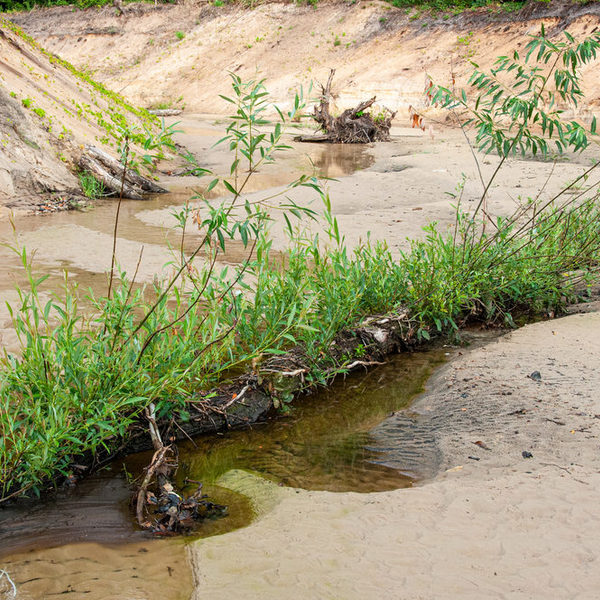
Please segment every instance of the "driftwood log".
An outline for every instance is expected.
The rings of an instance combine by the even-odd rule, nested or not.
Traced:
[[[354,143],[369,143],[377,141],[389,141],[390,137],[389,133],[392,121],[396,113],[385,107],[381,108],[375,115],[373,108],[376,98],[375,96],[359,104],[355,107],[344,111],[335,118],[331,113],[331,88],[335,69],[331,69],[326,86],[322,86],[322,92],[319,104],[315,105],[312,117],[319,125],[323,133],[318,135],[306,136],[302,135],[295,138],[296,141],[307,142]]]
[[[116,195],[120,195],[122,189],[124,198],[143,200],[145,194],[167,193],[167,190],[149,179],[140,175],[132,169],[126,169],[124,175],[124,166],[117,160],[102,150],[94,146],[85,145],[86,153],[82,155],[79,161],[79,168],[89,172],[102,182],[106,189]]]
[[[182,109],[149,109],[148,111],[149,113],[159,117],[176,116],[182,113]]]

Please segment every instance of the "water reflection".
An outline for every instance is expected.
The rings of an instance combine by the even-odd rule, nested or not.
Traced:
[[[250,429],[230,432],[218,438],[210,437],[196,439],[194,444],[186,443],[180,449],[181,465],[180,476],[214,482],[229,469],[241,469],[253,471],[286,485],[316,490],[374,492],[411,486],[415,480],[431,476],[437,468],[438,455],[434,443],[424,443],[412,423],[406,423],[406,427],[392,427],[376,436],[369,432],[393,412],[405,407],[422,388],[432,369],[444,359],[444,353],[439,351],[395,357],[389,364],[364,374],[356,374],[335,384],[332,389],[308,397],[297,403],[291,415]],[[405,444],[395,442],[400,437],[404,438]]]
[[[323,177],[334,178],[351,175],[357,171],[371,167],[375,161],[375,156],[371,147],[363,144],[310,144],[298,144],[297,150],[304,153],[316,169],[318,174]]]

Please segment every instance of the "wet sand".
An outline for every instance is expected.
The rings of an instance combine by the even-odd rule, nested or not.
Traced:
[[[600,585],[600,506],[596,498],[600,479],[598,444],[600,403],[597,393],[600,383],[600,313],[588,313],[527,326],[481,348],[466,352],[438,373],[414,409],[440,425],[437,440],[444,453],[444,471],[435,480],[415,488],[372,494],[313,492],[275,487],[243,477],[232,478],[231,487],[257,491],[257,503],[268,501],[274,508],[249,527],[220,537],[198,541],[190,547],[196,585],[193,598],[304,599],[337,599],[526,598],[596,599]],[[527,376],[537,370],[541,375],[541,382]]]

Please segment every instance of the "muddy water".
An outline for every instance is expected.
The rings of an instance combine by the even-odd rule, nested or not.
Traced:
[[[227,470],[238,469],[252,471],[283,485],[313,490],[375,492],[411,486],[414,481],[429,478],[436,472],[439,457],[433,439],[419,429],[418,420],[412,419],[407,412],[401,426],[391,427],[382,436],[371,431],[394,412],[405,408],[413,397],[420,392],[432,369],[447,357],[445,349],[396,357],[385,366],[338,381],[330,389],[305,398],[295,406],[289,416],[217,437],[200,438],[180,446],[182,468],[178,476],[216,482]]]
[[[13,223],[0,220],[0,345],[15,351],[16,340],[11,330],[9,315],[4,300],[16,304],[17,296],[13,285],[26,282],[20,256],[4,244],[27,249],[28,255],[34,257],[35,272],[49,276],[43,287],[42,299],[61,289],[64,281],[64,271],[68,270],[71,283],[78,283],[82,289],[92,288],[96,293],[105,292],[107,285],[107,272],[110,268],[116,207],[115,199],[102,199],[80,210],[41,215],[15,215]],[[170,271],[169,263],[174,257],[167,244],[180,248],[180,230],[173,229],[176,222],[172,214],[204,188],[208,180],[189,177],[164,177],[161,181],[172,192],[142,201],[126,201],[122,204],[118,228],[117,259],[121,267],[131,276],[135,271],[141,252],[143,252],[137,278],[138,282],[149,282],[156,276],[166,276]],[[265,165],[249,182],[244,191],[251,193],[284,186],[314,167],[319,174],[326,177],[340,177],[370,166],[375,160],[372,149],[359,146],[328,146],[316,144],[305,144],[290,151],[281,153],[277,163]],[[223,134],[223,127],[193,119],[187,119],[177,126],[182,130],[177,139],[195,153],[202,165],[221,175],[227,174],[231,156],[225,147],[213,145]],[[239,263],[245,256],[245,248],[233,241],[220,261],[225,264]],[[185,249],[191,250],[200,237],[197,231],[187,228]],[[219,189],[215,188],[209,196],[218,197]]]

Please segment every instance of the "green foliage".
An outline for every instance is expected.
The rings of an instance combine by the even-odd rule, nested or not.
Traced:
[[[182,250],[173,260],[174,276],[167,281],[157,281],[147,289],[135,289],[134,283],[122,274],[106,297],[85,293],[84,298],[91,311],[79,310],[80,295],[66,277],[62,294],[42,303],[40,289],[46,277],[35,277],[27,250],[16,246],[29,282],[28,289],[18,289],[19,301],[9,308],[21,346],[20,356],[5,354],[0,372],[0,499],[13,492],[39,492],[43,484],[66,471],[73,456],[103,447],[110,451],[147,403],[155,401],[160,415],[183,407],[197,389],[216,383],[224,371],[263,353],[275,352],[290,342],[288,333],[306,300],[299,297],[287,308],[285,328],[261,332],[259,346],[235,340],[236,325],[248,311],[236,290],[252,284],[243,282],[254,269],[252,255],[255,249],[267,260],[269,244],[265,241],[265,227],[270,220],[263,203],[242,198],[249,179],[263,163],[273,161],[275,154],[288,147],[281,142],[286,122],[305,106],[298,95],[292,109],[285,116],[280,110],[278,122],[271,124],[262,117],[269,105],[263,82],[245,83],[232,75],[233,97],[225,99],[235,110],[222,143],[228,143],[235,157],[230,177],[213,179],[207,189],[220,185],[232,195],[216,205],[203,199],[206,207],[192,216],[203,234],[202,242],[188,257]],[[238,269],[217,271],[215,264],[228,239],[238,239],[248,250],[248,258]],[[136,160],[129,147],[132,130],[121,131],[121,160],[129,166]],[[148,137],[143,147],[149,154],[170,141],[168,130],[157,137]],[[288,202],[289,219],[314,215],[313,211]],[[289,185],[318,188],[315,178],[303,177]],[[177,221],[183,229],[191,214],[186,209]],[[199,176],[209,173],[195,165],[191,170]]]
[[[79,9],[84,9],[94,7],[101,7],[111,5],[114,0],[0,0],[0,10],[9,11],[14,11],[31,10],[36,6],[42,6],[46,7],[53,6],[60,6],[71,5]],[[162,3],[172,3],[168,0],[161,0]]]
[[[456,195],[455,231],[441,233],[434,224],[426,228],[426,235],[395,260],[385,245],[366,243],[352,251],[346,248],[328,196],[315,176],[303,175],[281,192],[260,200],[246,194],[250,179],[263,166],[289,147],[284,142],[285,126],[306,108],[301,92],[287,114],[271,106],[263,81],[244,82],[232,73],[232,94],[222,97],[233,109],[225,135],[218,143],[227,145],[233,157],[227,177],[217,177],[191,160],[190,173],[209,178],[197,208],[187,205],[172,214],[181,233],[181,247],[172,249],[172,277],[137,287],[134,279],[121,272],[105,296],[77,290],[66,276],[61,295],[42,295],[45,277],[36,277],[27,250],[17,247],[29,285],[17,289],[18,301],[8,308],[22,349],[19,356],[5,353],[0,365],[0,500],[12,494],[37,493],[60,475],[67,475],[73,458],[85,452],[115,449],[149,402],[155,403],[159,417],[181,413],[205,391],[257,360],[298,348],[313,366],[305,385],[322,383],[326,373],[344,369],[344,364],[334,364],[328,350],[336,334],[368,315],[401,310],[410,313],[418,336],[425,341],[435,334],[451,334],[471,319],[513,324],[514,316],[560,310],[597,272],[600,261],[600,217],[598,185],[586,185],[590,169],[556,197],[543,204],[534,199],[509,218],[495,219],[493,229],[484,227],[478,209],[469,214],[461,209],[461,187]],[[328,249],[302,227],[305,220],[318,218],[317,210],[286,198],[289,190],[301,186],[313,189],[323,204],[322,221],[329,239]],[[268,229],[275,210],[282,210],[290,245],[284,253],[273,255]],[[216,268],[232,240],[246,250],[246,258],[236,267]],[[135,132],[120,130],[122,163],[136,161],[128,145]],[[149,156],[170,139],[167,130],[158,138],[147,136],[143,145]],[[186,252],[185,237],[188,227],[198,228],[201,240],[192,252]],[[283,407],[293,396],[284,388],[278,400]],[[206,196],[215,188],[221,190],[220,200],[210,202]],[[264,117],[272,107],[279,116],[273,123]],[[578,186],[576,194],[563,197]]]
[[[184,39],[185,35],[185,33],[181,31],[176,31],[175,33],[175,37],[180,41]]]
[[[578,122],[573,120],[566,122],[561,118],[565,108],[576,107],[583,95],[579,80],[580,68],[594,60],[600,48],[600,33],[596,33],[581,42],[576,41],[568,32],[564,32],[564,41],[553,41],[547,36],[543,24],[541,34],[532,38],[526,46],[522,57],[515,51],[511,57],[503,56],[497,59],[491,72],[481,71],[476,64],[468,83],[476,96],[472,100],[465,90],[457,92],[440,86],[434,91],[432,101],[450,109],[467,110],[471,116],[463,125],[468,126],[473,125],[477,131],[476,142],[479,149],[486,152],[495,151],[501,156],[507,156],[516,152],[548,155],[550,148],[548,142],[553,139],[557,152],[562,153],[567,147],[579,152],[589,145],[588,131]],[[594,135],[596,131],[596,119],[594,116],[589,134]]]
[[[94,200],[106,195],[106,191],[103,184],[99,181],[89,172],[86,171],[78,174],[78,176],[83,193],[88,198]]]
[[[484,7],[499,7],[506,11],[510,11],[517,10],[525,4],[525,0],[510,2],[500,2],[496,0],[387,0],[394,6],[400,8],[415,8],[420,10],[424,10],[438,12],[458,12],[466,10]]]

